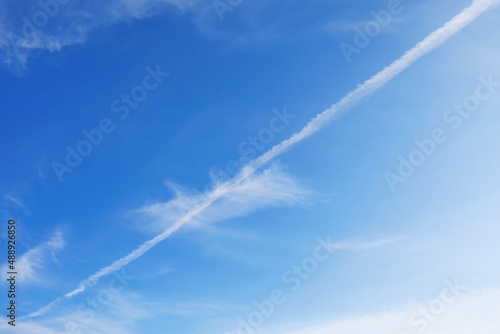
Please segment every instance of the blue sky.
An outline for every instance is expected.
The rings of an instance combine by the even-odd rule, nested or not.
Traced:
[[[76,0],[46,8],[46,24],[38,2],[1,3],[0,35],[2,135],[2,246],[7,239],[7,219],[17,219],[18,311],[17,329],[8,325],[4,315],[0,327],[1,333],[177,333],[398,334],[466,330],[470,333],[495,333],[500,298],[498,252],[500,183],[498,154],[500,94],[498,0],[401,1],[391,18],[362,47],[356,44],[356,31],[375,24],[373,13],[388,13],[392,1],[237,1],[217,2],[198,0],[113,0],[105,3]],[[347,43],[359,51],[346,58],[341,46]],[[68,165],[67,153],[80,150],[79,158]],[[23,38],[30,26],[37,30]],[[418,312],[431,309],[427,318]],[[287,140],[301,138],[289,147]]]

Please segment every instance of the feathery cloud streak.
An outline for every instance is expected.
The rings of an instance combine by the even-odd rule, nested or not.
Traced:
[[[50,240],[31,249],[17,259],[16,266],[18,273],[18,279],[24,284],[40,281],[39,270],[43,268],[47,257],[51,256],[54,257],[56,253],[64,248],[66,244],[61,231],[56,231]],[[6,274],[8,271],[8,264],[4,264],[1,268],[3,279],[7,277]]]
[[[312,192],[302,187],[289,175],[283,171],[283,167],[279,163],[274,163],[261,173],[255,174],[236,185],[227,193],[200,215],[192,219],[188,225],[193,226],[205,225],[216,222],[220,222],[227,219],[243,216],[252,211],[271,206],[281,206],[305,203],[307,198]],[[205,194],[198,192],[190,192],[176,185],[167,182],[167,185],[175,191],[175,198],[165,203],[158,203],[146,206],[134,212],[149,219],[145,225],[142,219],[140,225],[141,230],[145,228],[156,234],[162,231],[205,200]]]
[[[6,2],[0,3],[0,65],[16,74],[22,74],[25,69],[29,58],[35,56],[44,51],[56,52],[67,46],[84,43],[89,32],[97,28],[135,19],[147,18],[171,8],[176,8],[182,11],[186,11],[194,6],[199,0],[140,0],[76,1],[24,1],[20,9],[13,5]]]

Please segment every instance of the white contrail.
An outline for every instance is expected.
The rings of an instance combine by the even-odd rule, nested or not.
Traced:
[[[94,285],[101,278],[119,270],[142,255],[176,231],[219,199],[269,161],[285,152],[293,146],[316,132],[327,125],[330,121],[340,116],[358,103],[364,98],[377,90],[417,60],[442,44],[476,19],[482,14],[500,3],[500,0],[474,0],[472,4],[440,28],[429,35],[400,58],[349,93],[338,102],[309,121],[303,129],[275,146],[264,154],[252,161],[238,174],[232,179],[220,185],[207,195],[204,202],[195,207],[162,233],[141,245],[131,253],[99,271],[80,283],[78,288],[57,299],[48,305],[29,315],[31,317],[42,315],[51,309],[54,305],[63,300],[68,299],[84,291],[88,287]]]

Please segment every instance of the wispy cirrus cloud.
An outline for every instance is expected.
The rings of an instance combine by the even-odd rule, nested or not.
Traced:
[[[64,248],[66,244],[62,232],[57,230],[49,240],[29,250],[18,258],[17,259],[15,264],[18,274],[17,276],[20,282],[25,285],[28,284],[40,282],[41,278],[40,272],[44,267],[48,260],[55,259],[56,254]],[[4,264],[0,269],[4,279],[7,272],[12,270],[8,270],[8,264]]]
[[[60,307],[59,312],[46,317],[37,319],[20,318],[14,329],[5,322],[0,323],[0,332],[7,334],[11,333],[36,334],[63,334],[74,333],[97,334],[131,334],[142,333],[141,322],[156,318],[177,317],[187,318],[208,317],[218,317],[235,311],[244,309],[243,305],[212,300],[184,301],[185,302],[162,301],[147,299],[139,293],[131,291],[112,294],[109,303],[103,304],[97,304],[98,308],[84,302],[85,308],[76,301]],[[99,285],[95,288],[98,292]]]
[[[303,323],[285,324],[256,331],[256,334],[388,334],[411,334],[418,333],[437,334],[441,333],[482,334],[496,334],[500,325],[498,314],[500,307],[500,290],[494,289],[487,289],[473,291],[463,295],[454,302],[446,306],[440,314],[428,314],[429,320],[422,316],[418,317],[422,309],[429,308],[432,304],[414,302],[397,310],[352,316],[335,320],[312,323]]]
[[[74,304],[66,305],[66,307],[62,308],[60,314],[34,321],[29,319],[24,318],[18,319],[15,327],[9,326],[6,322],[0,323],[0,332],[6,334],[10,333],[37,334],[43,333],[48,334],[87,333],[88,334],[132,334],[140,332],[138,325],[141,321],[163,314],[167,313],[167,311],[158,309],[162,304],[145,301],[143,297],[135,293],[129,292],[128,293],[114,294],[108,305],[99,305],[99,311],[95,309],[82,307]]]
[[[284,167],[276,162],[262,172],[251,175],[242,182],[236,185],[200,214],[189,221],[188,226],[196,226],[205,225],[247,215],[251,212],[268,207],[281,206],[287,206],[307,203],[313,192],[303,187],[290,175],[284,171]],[[141,215],[141,229],[146,228],[155,234],[171,226],[179,219],[206,200],[206,195],[199,192],[190,191],[167,181],[166,185],[174,191],[175,196],[171,201],[144,206],[134,212]],[[215,180],[215,187],[221,186]]]
[[[225,303],[217,301],[198,301],[194,302],[170,303],[157,304],[157,310],[163,314],[168,314],[180,317],[191,317],[214,316],[220,316],[239,309],[244,309],[244,306],[242,305],[231,303]]]
[[[401,236],[390,237],[376,240],[366,241],[349,241],[336,243],[332,243],[333,247],[334,247],[338,250],[355,251],[362,251],[367,250],[374,249],[392,244],[402,240],[405,237]]]
[[[25,213],[23,214],[29,215],[30,213],[30,211],[28,207],[24,202],[24,201],[19,198],[9,195],[4,195],[3,197],[4,201],[7,206],[14,207],[20,209]]]
[[[67,46],[84,43],[91,31],[121,22],[150,17],[173,8],[184,12],[196,4],[199,0],[121,0],[95,1],[46,1],[24,1],[20,4],[15,6],[10,2],[0,2],[0,66],[19,75],[26,69],[29,58],[35,57],[42,52],[56,52]],[[40,5],[44,3],[51,5]]]

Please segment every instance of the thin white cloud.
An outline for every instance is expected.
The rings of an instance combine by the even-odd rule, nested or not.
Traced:
[[[416,61],[436,48],[441,45],[476,19],[482,14],[500,3],[500,0],[475,0],[471,5],[449,21],[442,27],[432,33],[401,57],[349,93],[338,102],[312,119],[303,129],[274,147],[264,154],[252,161],[237,175],[232,179],[220,185],[207,195],[203,201],[195,206],[188,212],[160,234],[144,243],[123,258],[117,260],[80,283],[78,288],[57,299],[41,309],[29,315],[31,317],[42,315],[50,310],[54,305],[63,300],[70,298],[84,291],[88,285],[93,285],[101,278],[119,270],[141,256],[152,248],[198,216],[240,184],[254,174],[256,170],[290,149],[296,144],[309,137],[358,104],[365,98],[376,91]]]
[[[445,297],[455,299],[449,303],[445,302],[443,307],[437,307],[435,301],[442,298],[441,294],[437,295],[436,299],[419,302],[413,301],[404,306],[388,310],[349,316],[335,319],[328,319],[303,322],[286,323],[254,329],[254,334],[413,334],[421,333],[432,334],[450,333],[473,334],[497,334],[500,327],[500,319],[498,315],[500,308],[500,289],[484,289],[480,290],[461,290],[460,294],[454,297],[449,289]],[[74,311],[66,312],[61,316],[36,321],[25,319],[17,324],[15,329],[5,323],[0,323],[0,331],[5,334],[21,332],[27,334],[43,333],[52,334],[66,334],[65,326],[69,324],[77,324],[82,333],[97,334],[131,334],[140,332],[140,322],[155,317],[169,314],[182,317],[211,316],[219,316],[241,307],[240,305],[217,303],[207,303],[161,304],[145,301],[138,295],[129,293],[115,296],[112,302],[94,318],[87,317]],[[421,310],[432,308],[440,312],[430,311],[431,320],[427,321]]]
[[[36,334],[61,334],[74,333],[97,334],[132,334],[141,332],[138,323],[164,313],[166,313],[158,310],[159,304],[146,301],[139,295],[130,292],[128,293],[114,294],[108,305],[100,304],[98,312],[89,305],[85,303],[79,305],[86,307],[79,308],[78,305],[70,305],[62,310],[62,315],[50,317],[42,320],[34,321],[23,317],[18,319],[14,328],[8,325],[4,322],[0,323],[0,332],[7,334],[11,333]]]
[[[256,330],[254,334],[390,334],[414,334],[421,333],[432,334],[449,333],[472,334],[497,334],[500,327],[500,320],[498,316],[500,309],[500,290],[494,289],[475,291],[462,295],[453,303],[445,306],[441,314],[431,314],[433,321],[425,321],[424,316],[417,316],[421,310],[431,306],[431,300],[427,303],[413,303],[398,310],[358,316],[353,316],[333,321],[326,321],[313,324],[286,324],[265,329]],[[418,325],[411,323],[412,316]]]
[[[26,215],[30,215],[30,211],[26,204],[20,199],[10,195],[4,195],[3,197],[6,202],[7,202],[9,206],[13,206],[18,208],[22,210]]]
[[[337,20],[326,23],[323,27],[323,31],[334,35],[336,34],[351,33],[355,33],[354,27],[364,27],[374,19],[370,20],[358,21],[340,20]],[[404,18],[396,17],[392,18],[390,26],[384,27],[384,33],[395,31],[394,25],[399,24],[404,22]]]
[[[155,310],[156,305],[152,303],[144,301],[139,295],[129,293],[127,294],[118,294],[113,296],[112,302],[108,305],[103,305],[104,309],[103,313],[95,315],[97,316],[91,319],[76,312],[69,313],[62,317],[57,318],[53,320],[51,325],[57,328],[59,324],[66,324],[71,323],[76,324],[82,333],[95,334],[131,334],[137,332],[135,327],[136,323],[146,319],[152,318],[154,313],[159,313]]]
[[[291,205],[305,202],[311,192],[300,186],[291,176],[284,172],[282,167],[278,164],[274,164],[261,173],[252,175],[233,187],[203,212],[189,221],[188,225],[200,226],[232,218],[244,216],[248,213],[264,207]],[[165,203],[158,203],[146,206],[136,211],[150,222],[144,225],[144,219],[141,219],[141,229],[147,228],[156,233],[163,231],[180,219],[186,214],[204,202],[205,194],[190,192],[170,183],[166,184],[175,191],[175,198]]]
[[[65,241],[61,231],[56,231],[53,235],[50,240],[37,246],[37,247],[31,249],[25,253],[16,260],[15,265],[18,280],[24,285],[39,282],[41,279],[40,272],[44,267],[48,259],[54,259],[56,254],[65,247]],[[6,277],[6,273],[12,270],[8,270],[8,264],[4,264],[1,269],[3,281]]]
[[[7,200],[11,202],[18,207],[23,208],[24,210],[25,206],[22,200],[21,200],[9,195],[4,195],[4,199]]]
[[[0,333],[11,334],[21,333],[26,334],[63,334],[74,333],[97,334],[135,334],[144,332],[141,322],[160,317],[164,319],[170,317],[194,318],[199,317],[217,317],[237,310],[241,311],[245,309],[243,305],[210,300],[186,302],[152,301],[137,293],[129,292],[114,293],[107,304],[97,304],[98,309],[84,300],[80,303],[73,302],[61,308],[60,315],[53,315],[39,319],[19,318],[16,322],[16,327],[12,328],[4,322],[0,322]],[[94,291],[101,291],[96,287]]]
[[[333,120],[338,118],[344,113],[351,109],[364,99],[379,89],[419,59],[444,43],[450,38],[467,26],[484,13],[500,3],[500,0],[475,0],[472,4],[445,24],[444,26],[436,30],[394,62],[356,88],[345,96],[338,102],[312,119],[302,130],[296,133],[253,161],[248,168],[249,170],[257,168],[290,149],[295,145],[318,131],[327,125]]]
[[[373,249],[383,247],[397,242],[403,239],[402,235],[393,237],[364,242],[356,241],[352,241],[337,243],[333,243],[333,245],[337,250],[356,251],[361,251]]]
[[[166,266],[164,265],[162,266],[156,270],[150,273],[148,273],[141,275],[141,279],[149,279],[156,278],[167,275],[168,274],[175,271],[175,269],[174,269],[169,266]]]
[[[55,11],[52,6],[49,15],[45,14],[49,19],[43,24],[34,25],[34,14],[47,12],[36,1],[29,1],[23,2],[20,8],[14,8],[6,2],[0,4],[0,65],[16,74],[20,74],[25,70],[28,59],[45,51],[53,52],[58,51],[67,46],[84,43],[89,32],[95,29],[100,28],[120,22],[135,19],[147,18],[170,8],[176,8],[182,11],[189,9],[196,4],[199,0],[110,0],[106,1],[70,1],[65,4],[58,5]]]
[[[237,309],[243,310],[244,306],[242,305],[208,301],[210,302],[191,302],[160,304],[157,307],[158,312],[165,314],[170,314],[175,316],[184,317],[191,317],[214,316],[220,316],[229,312],[233,312]]]

